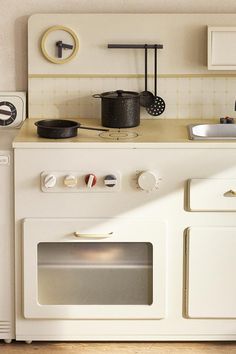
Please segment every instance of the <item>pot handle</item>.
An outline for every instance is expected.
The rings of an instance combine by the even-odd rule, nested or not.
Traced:
[[[92,97],[97,98],[101,98],[101,95],[99,94],[93,94]]]
[[[124,91],[122,90],[117,90],[116,92],[118,97],[122,97],[122,95]]]

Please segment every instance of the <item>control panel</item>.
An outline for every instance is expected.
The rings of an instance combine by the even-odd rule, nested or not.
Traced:
[[[116,192],[120,190],[121,186],[121,178],[119,172],[101,171],[96,171],[96,173],[92,171],[43,171],[40,176],[41,191],[45,192],[49,192],[66,193],[70,192],[74,193],[79,192]]]

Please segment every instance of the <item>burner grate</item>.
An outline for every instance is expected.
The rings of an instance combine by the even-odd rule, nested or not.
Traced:
[[[132,132],[126,131],[117,130],[119,131],[113,131],[103,132],[99,134],[100,137],[106,139],[112,140],[115,141],[126,140],[130,140],[135,138],[139,136],[140,135],[136,132]]]

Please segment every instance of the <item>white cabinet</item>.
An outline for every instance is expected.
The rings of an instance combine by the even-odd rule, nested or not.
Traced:
[[[208,70],[236,70],[236,27],[208,27]]]
[[[121,218],[41,219],[33,218],[24,220],[23,228],[24,236],[24,317],[29,318],[68,319],[135,319],[146,318],[157,319],[165,317],[165,300],[166,286],[165,282],[166,270],[166,236],[165,223],[151,218]]]
[[[199,178],[197,179],[191,179],[188,184],[188,205],[188,209],[192,211],[236,211],[236,178],[211,178],[203,179]]]
[[[236,227],[193,227],[188,229],[187,240],[187,272],[186,279],[187,313],[188,317],[193,318],[236,318],[236,282],[235,278],[236,262]]]
[[[224,187],[234,189],[236,158],[235,149],[221,149],[196,147],[190,148],[165,148],[161,145],[156,148],[121,148],[120,143],[118,148],[60,149],[23,148],[15,150],[16,192],[16,320],[16,340],[98,340],[118,341],[123,340],[178,340],[235,340],[236,319],[235,300],[236,296],[234,279],[236,266],[235,247],[236,222],[235,211],[214,212],[210,210],[190,212],[184,208],[187,197],[185,192],[186,180],[200,178],[199,186],[204,186],[207,180],[221,180]],[[41,171],[68,171],[85,170],[94,173],[103,169],[103,162],[113,171],[121,171],[122,182],[120,191],[116,193],[46,193],[41,190]],[[159,188],[149,193],[137,188],[137,181],[140,171],[153,171],[162,178]],[[214,184],[214,188],[200,188],[194,195],[202,193],[201,209],[221,185]],[[187,258],[185,263],[185,230],[189,227],[186,250]],[[236,201],[234,197],[225,198],[221,195],[217,203],[219,207],[222,199]]]

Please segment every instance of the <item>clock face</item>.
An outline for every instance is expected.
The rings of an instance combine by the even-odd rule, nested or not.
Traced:
[[[0,129],[6,127],[18,127],[22,123],[25,118],[26,106],[26,96],[25,92],[0,92]]]
[[[15,120],[17,116],[17,110],[15,106],[11,102],[5,101],[0,101],[0,125],[3,126],[7,126],[13,123]]]
[[[42,53],[47,60],[55,64],[62,64],[66,63],[71,60],[75,57],[78,51],[79,47],[79,41],[77,36],[75,32],[69,28],[64,26],[53,26],[48,29],[43,35],[41,42],[41,47]]]

